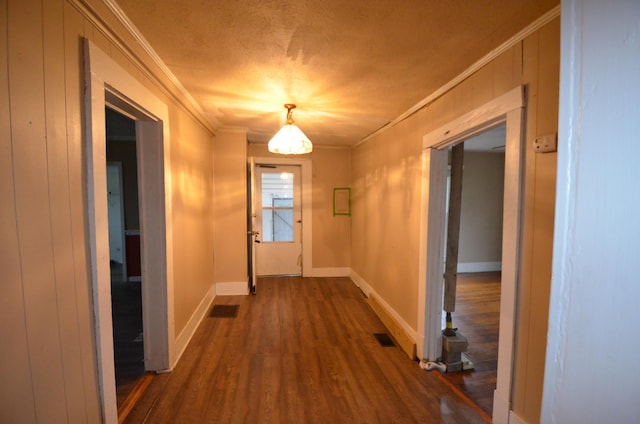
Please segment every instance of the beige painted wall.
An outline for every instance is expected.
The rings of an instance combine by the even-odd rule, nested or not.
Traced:
[[[345,268],[350,266],[350,216],[333,216],[333,187],[348,187],[350,180],[350,150],[343,148],[331,148],[315,146],[312,154],[300,156],[312,159],[312,196],[313,204],[312,227],[312,268]],[[258,157],[271,157],[278,156],[268,152],[266,144],[250,143],[248,155]]]
[[[465,151],[464,158],[461,217],[460,224],[459,263],[480,263],[501,262],[501,257],[503,200],[504,188],[504,173],[505,157],[504,153],[490,153]]]
[[[213,141],[210,134],[174,106],[170,111],[171,139],[171,168],[173,191],[172,204],[173,220],[174,292],[175,325],[176,337],[180,334],[207,293],[214,287],[214,195]]]
[[[3,346],[0,366],[0,422],[100,422],[100,414],[88,256],[82,110],[83,92],[82,37],[88,37],[169,106],[173,211],[175,304],[176,336],[213,282],[213,222],[212,147],[210,132],[196,120],[193,108],[180,102],[182,96],[147,58],[141,48],[122,28],[101,2],[90,2],[110,30],[91,19],[91,12],[69,0],[26,1],[6,0],[0,3],[0,108],[0,232],[2,280],[0,287],[0,337]],[[127,56],[116,42],[109,41],[112,29],[134,57],[144,58],[138,63]]]
[[[246,197],[247,159],[247,150],[246,133],[242,131],[219,131],[214,139],[215,178],[215,202],[216,206],[215,215],[216,234],[215,245],[215,283],[247,283],[248,279],[247,256],[247,201]]]
[[[527,422],[539,422],[544,365],[552,247],[556,154],[535,154],[531,147],[534,136],[557,131],[559,64],[559,18],[554,20],[510,49],[438,99],[410,117],[355,148],[352,153],[352,184],[354,191],[352,226],[352,268],[359,275],[413,328],[417,329],[418,286],[420,206],[420,158],[423,135],[437,128],[521,84],[526,84],[528,95],[526,118],[526,163],[521,275],[519,288],[515,381],[513,404],[514,411]]]

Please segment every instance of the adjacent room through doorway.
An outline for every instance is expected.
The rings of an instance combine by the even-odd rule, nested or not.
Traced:
[[[459,220],[459,234],[457,246],[457,275],[455,311],[453,315],[453,325],[468,341],[468,348],[463,357],[469,361],[463,371],[446,373],[445,377],[491,417],[497,374],[502,241],[505,145],[505,124],[484,132],[464,141],[463,165]],[[449,211],[449,192],[451,175],[449,170],[447,184],[447,216]],[[443,329],[445,324],[443,314]]]
[[[135,121],[107,107],[105,111],[106,133],[107,181],[111,283],[111,296],[115,371],[117,402],[119,408],[145,372],[141,283],[140,234],[138,198],[137,161],[135,130]]]

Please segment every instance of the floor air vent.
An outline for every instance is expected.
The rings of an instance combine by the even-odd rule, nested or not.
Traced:
[[[214,305],[210,313],[209,317],[222,318],[235,318],[238,313],[239,305]]]
[[[395,346],[395,344],[393,340],[389,335],[388,333],[375,333],[374,335],[382,347],[390,347]]]

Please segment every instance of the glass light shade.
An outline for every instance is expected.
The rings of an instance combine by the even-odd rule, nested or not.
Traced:
[[[268,144],[268,150],[271,152],[281,154],[303,154],[312,152],[313,148],[311,141],[307,137],[295,124],[286,124],[275,134]]]

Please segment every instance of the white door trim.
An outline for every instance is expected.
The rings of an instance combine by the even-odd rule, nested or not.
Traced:
[[[421,219],[420,230],[419,311],[418,334],[424,334],[424,339],[418,343],[418,356],[430,360],[436,360],[441,354],[442,291],[445,195],[447,156],[445,149],[478,133],[506,122],[505,184],[504,191],[502,266],[497,387],[494,394],[493,423],[507,423],[511,402],[512,374],[514,351],[514,337],[517,289],[518,285],[522,183],[524,124],[524,87],[520,86],[424,136],[423,141]]]
[[[304,158],[293,158],[263,157],[253,157],[255,165],[263,164],[268,165],[298,165],[301,167],[302,181],[301,193],[302,199],[302,276],[307,277],[312,276],[312,163],[311,159]]]
[[[116,423],[117,419],[110,282],[106,177],[106,152],[105,105],[109,106],[136,120],[136,133],[140,195],[140,216],[142,235],[141,245],[143,322],[144,328],[145,368],[149,370],[167,370],[173,365],[175,335],[173,312],[173,292],[171,187],[170,172],[164,172],[169,163],[169,140],[168,107],[91,42],[85,39],[84,46],[85,70],[85,107],[87,179],[87,203],[90,262],[100,397],[104,423]]]

